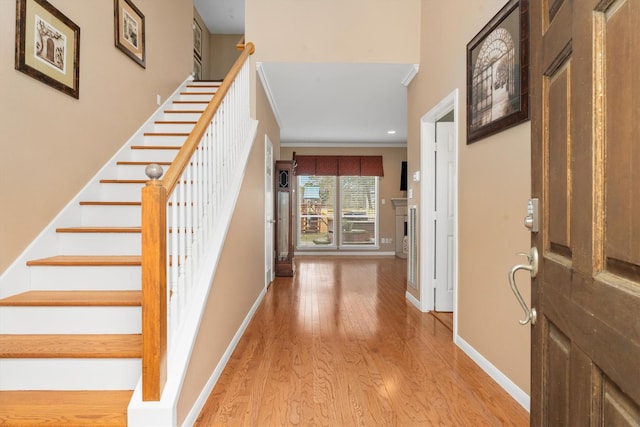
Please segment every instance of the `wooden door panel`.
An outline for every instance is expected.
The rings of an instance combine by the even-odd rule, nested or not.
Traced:
[[[564,3],[564,0],[549,0],[547,7],[548,8],[548,12],[547,16],[549,21],[553,20],[556,14]]]
[[[545,425],[554,426],[558,426],[569,425],[569,391],[570,377],[571,340],[552,323],[550,321],[547,325],[548,330],[547,347],[545,358],[545,365],[547,368],[545,375],[546,392],[544,399],[546,410],[546,421]]]
[[[568,124],[571,116],[570,106],[571,66],[570,60],[568,59],[557,68],[550,70],[553,74],[545,76],[543,110],[546,116],[544,120],[548,134],[545,143],[548,154],[546,167],[548,171],[546,186],[548,190],[547,210],[546,215],[550,246],[548,250],[570,258],[571,254],[570,227],[571,195],[571,143]]]
[[[603,425],[608,426],[637,426],[640,419],[640,408],[611,381],[605,377],[602,380],[602,393],[600,399],[603,403],[602,408],[602,417]]]
[[[640,80],[638,76],[640,59],[640,0],[543,0],[531,2],[532,194],[540,200],[541,232],[532,234],[532,242],[541,252],[540,272],[532,284],[532,303],[538,311],[538,321],[532,331],[532,382],[531,425],[576,425],[609,426],[640,425]]]
[[[606,173],[605,196],[606,203],[605,246],[607,270],[635,278],[640,270],[640,245],[634,244],[640,235],[640,170],[635,166],[640,165],[640,149],[637,143],[640,139],[640,128],[631,125],[637,120],[638,110],[629,107],[640,94],[640,88],[636,82],[639,63],[638,55],[630,55],[631,50],[639,48],[636,24],[629,18],[639,13],[632,11],[639,6],[629,1],[619,1],[612,4],[607,12],[601,12],[598,16],[602,30],[595,42],[602,47],[604,59],[604,78],[606,83],[604,122],[606,127],[605,140]]]

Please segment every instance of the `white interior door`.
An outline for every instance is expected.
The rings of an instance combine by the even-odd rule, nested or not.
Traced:
[[[455,171],[454,122],[436,122],[436,143],[434,152],[435,176],[434,208],[434,264],[433,275],[435,290],[435,311],[453,311],[454,289],[454,260],[455,254],[454,225],[455,219],[454,188]]]
[[[275,279],[274,261],[275,257],[274,248],[274,186],[273,169],[274,165],[273,154],[273,145],[268,136],[265,134],[265,286],[267,286]]]

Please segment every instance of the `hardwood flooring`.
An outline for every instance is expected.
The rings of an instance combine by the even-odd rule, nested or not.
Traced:
[[[304,257],[297,258],[297,271],[294,278],[276,278],[204,406],[195,426],[528,426],[529,414],[453,344],[451,332],[432,315],[420,312],[405,299],[406,261],[396,258]]]
[[[448,329],[452,332],[453,332],[453,313],[451,312],[439,312],[433,311],[429,313],[432,315],[439,321]]]

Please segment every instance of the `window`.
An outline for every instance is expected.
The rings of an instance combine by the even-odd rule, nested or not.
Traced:
[[[378,177],[344,176],[339,177],[331,176],[298,176],[298,213],[297,217],[298,237],[297,247],[302,248],[308,248],[377,247],[378,213],[377,207],[378,193]]]

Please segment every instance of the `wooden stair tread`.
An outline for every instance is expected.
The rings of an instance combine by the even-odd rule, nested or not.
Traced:
[[[133,393],[131,390],[103,391],[56,391],[0,391],[0,425],[23,426],[63,426],[67,427],[104,426],[127,426],[127,409]]]
[[[189,100],[191,101],[183,100],[177,100],[172,102],[175,104],[208,104],[209,102],[210,101],[198,100]]]
[[[159,161],[155,162],[151,161],[120,161],[116,162],[117,165],[132,166],[145,166],[151,164],[165,165],[167,166],[171,165],[172,162],[166,161]]]
[[[181,97],[182,96],[186,96],[195,95],[195,96],[202,95],[214,95],[218,92],[190,92],[186,91],[188,92],[180,92]],[[194,86],[194,88],[205,88],[208,86]]]
[[[142,354],[142,334],[1,334],[0,339],[0,358],[140,358]]]
[[[141,206],[141,202],[137,201],[138,202],[128,201],[82,201],[78,203],[82,206]]]
[[[205,111],[203,110],[165,110],[164,113],[173,114],[183,114],[187,113],[194,114],[201,114]]]
[[[141,306],[141,291],[30,291],[11,296],[0,300],[0,306]]]
[[[153,123],[158,124],[175,124],[190,125],[192,124],[194,125],[198,122],[196,121],[171,121],[161,120],[157,120]]]
[[[141,257],[138,255],[83,255],[60,255],[50,257],[27,261],[27,266],[141,266]]]
[[[131,179],[102,179],[98,182],[103,183],[108,183],[129,184],[143,184],[147,182],[149,180],[146,180],[140,179],[142,180],[135,179],[137,180]]]
[[[79,226],[77,227],[61,227],[56,229],[56,232],[61,233],[141,233],[141,226],[132,226],[128,227],[118,226]]]
[[[183,146],[141,146],[135,145],[137,146],[131,146],[132,151],[133,150],[178,150]]]
[[[176,133],[166,132],[162,133],[156,132],[146,132],[142,135],[147,136],[183,136],[185,137],[189,135],[189,133]]]

